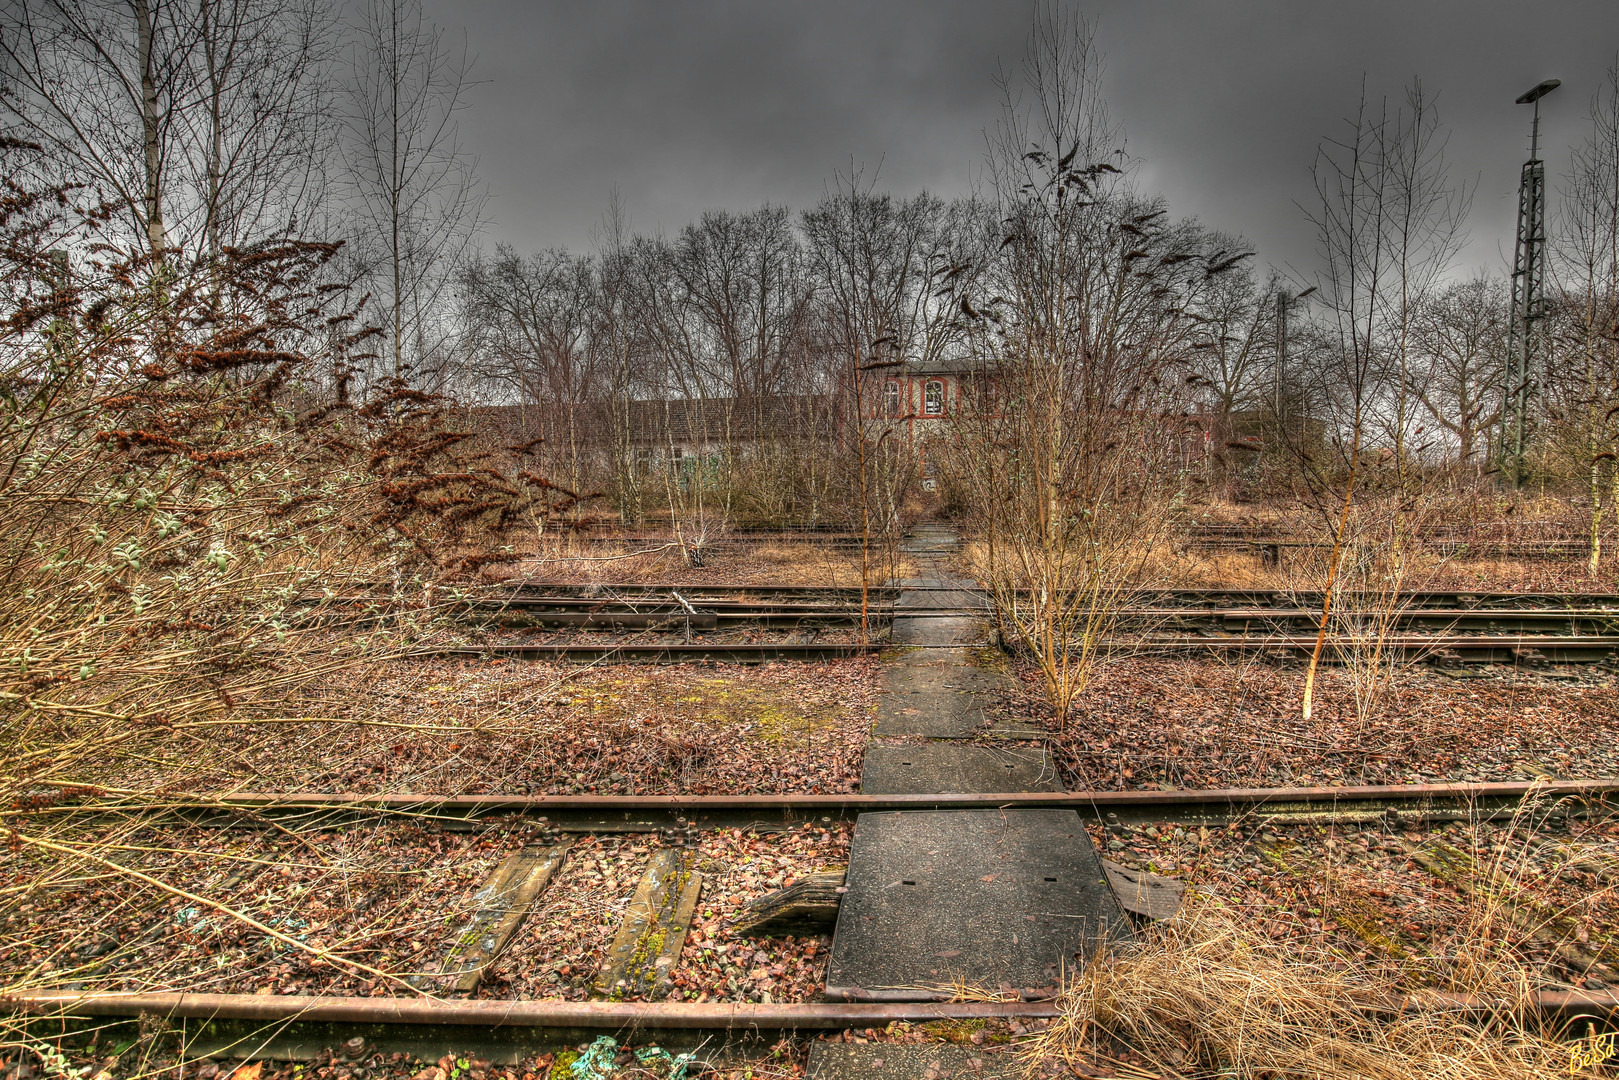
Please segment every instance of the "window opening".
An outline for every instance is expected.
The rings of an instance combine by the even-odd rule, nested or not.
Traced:
[[[882,409],[882,416],[892,418],[900,415],[901,388],[899,381],[890,379],[886,381],[883,392]]]

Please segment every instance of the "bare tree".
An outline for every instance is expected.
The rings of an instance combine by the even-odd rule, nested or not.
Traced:
[[[1008,78],[1001,125],[992,138],[989,171],[1004,235],[975,287],[956,295],[985,379],[997,384],[996,404],[963,427],[963,472],[987,548],[985,570],[1005,632],[1037,661],[1059,720],[1066,721],[1074,697],[1087,686],[1102,639],[1141,569],[1165,537],[1185,475],[1179,455],[1180,372],[1195,324],[1186,312],[1217,277],[1235,270],[1252,253],[1211,247],[1208,235],[1191,224],[1170,222],[1166,206],[1136,196],[1128,181],[1129,160],[1100,93],[1100,64],[1090,26],[1067,9],[1051,5],[1038,10],[1023,68],[1031,105],[1026,112]]]
[[[1212,403],[1217,416],[1228,419],[1233,413],[1259,406],[1265,398],[1274,354],[1274,298],[1278,288],[1274,281],[1261,285],[1246,265],[1220,277],[1203,296],[1192,314],[1197,326],[1191,335],[1192,375]],[[1239,251],[1243,245],[1240,240],[1219,238],[1226,246]]]
[[[1491,429],[1500,421],[1504,364],[1510,313],[1502,280],[1481,273],[1463,282],[1452,283],[1425,300],[1414,314],[1412,330],[1413,359],[1406,382],[1431,421],[1439,425],[1454,440],[1457,463],[1481,476],[1488,465]]]
[[[820,204],[802,216],[829,363],[838,371],[853,482],[851,494],[857,494],[862,551],[862,631],[866,629],[866,611],[872,572],[874,535],[897,540],[899,501],[916,449],[894,438],[896,431],[885,423],[868,424],[864,416],[875,411],[869,389],[914,360],[929,359],[930,295],[937,280],[949,272],[942,202],[925,194],[906,201],[877,193],[852,170]]]
[[[9,0],[0,11],[0,43],[10,93],[0,97],[10,128],[44,146],[64,175],[100,185],[122,210],[132,232],[154,256],[170,245],[164,214],[179,200],[169,170],[182,153],[177,106],[192,94],[191,61],[198,37],[193,7],[171,0]]]
[[[1405,107],[1397,113],[1379,165],[1390,188],[1387,248],[1395,288],[1383,307],[1384,333],[1390,358],[1393,406],[1389,425],[1400,496],[1408,500],[1418,479],[1412,471],[1413,457],[1410,445],[1414,420],[1412,340],[1418,315],[1465,239],[1463,224],[1471,204],[1471,189],[1452,180],[1445,154],[1447,134],[1436,113],[1433,98],[1427,94],[1420,80],[1414,80],[1405,93]]]
[[[198,0],[197,9],[196,85],[193,105],[182,112],[188,145],[198,149],[188,157],[190,186],[197,192],[194,232],[201,234],[203,255],[216,261],[225,246],[238,246],[272,234],[296,234],[323,217],[331,132],[327,107],[336,52],[336,15],[325,0]]]
[[[524,258],[503,244],[491,260],[475,259],[465,268],[463,278],[467,304],[466,320],[475,337],[469,344],[478,376],[502,397],[514,395],[520,405],[540,405],[541,435],[552,443],[553,474],[566,476],[571,490],[580,491],[585,483],[583,428],[589,425],[587,412],[600,393],[596,351],[591,348],[590,333],[597,285],[594,260],[553,249]]]
[[[1316,675],[1334,618],[1334,605],[1346,554],[1371,542],[1368,530],[1382,530],[1389,565],[1366,570],[1379,584],[1372,637],[1379,644],[1392,621],[1403,575],[1410,568],[1408,511],[1416,507],[1407,457],[1412,328],[1422,300],[1447,268],[1456,249],[1467,202],[1466,191],[1451,184],[1444,158],[1442,129],[1419,82],[1407,92],[1405,105],[1390,113],[1386,102],[1369,103],[1363,87],[1360,106],[1343,138],[1322,142],[1314,169],[1320,208],[1314,217],[1323,264],[1319,285],[1336,338],[1329,378],[1338,391],[1330,427],[1338,461],[1318,460],[1302,447],[1298,455],[1309,490],[1329,528],[1332,544],[1323,572],[1321,621],[1303,689],[1303,716],[1312,716]],[[1393,466],[1394,513],[1378,517],[1375,525],[1356,521],[1357,500],[1372,468],[1365,451],[1380,419],[1389,437],[1385,460]],[[1386,686],[1380,659],[1372,660],[1373,683]],[[1343,609],[1337,620],[1358,625],[1359,614]]]
[[[1576,150],[1564,195],[1559,234],[1554,248],[1565,338],[1573,362],[1552,373],[1552,383],[1564,399],[1561,418],[1569,429],[1575,476],[1582,474],[1590,502],[1588,570],[1596,577],[1602,557],[1602,523],[1605,500],[1619,524],[1619,61],[1615,62],[1591,103],[1592,131]]]
[[[645,385],[641,369],[644,336],[637,320],[638,267],[645,262],[644,245],[638,244],[630,234],[625,209],[615,189],[597,232],[598,287],[594,295],[590,340],[594,364],[603,382],[604,427],[611,445],[609,470],[614,503],[626,524],[639,522],[644,511],[643,484],[636,458],[634,397]]]
[[[8,0],[0,8],[0,59],[9,93],[0,96],[8,127],[47,148],[61,174],[96,186],[120,208],[131,233],[152,256],[177,251],[182,257],[218,261],[223,247],[295,233],[315,212],[321,170],[327,155],[320,103],[330,60],[332,15],[321,0]]]
[[[451,49],[442,30],[425,20],[419,0],[364,0],[350,25],[342,150],[357,228],[353,239],[362,274],[382,301],[382,321],[390,339],[389,373],[395,377],[428,378],[447,360],[441,351],[450,330],[445,320],[456,264],[468,250],[486,200],[475,178],[474,163],[458,141],[457,115],[467,105],[469,58]]]

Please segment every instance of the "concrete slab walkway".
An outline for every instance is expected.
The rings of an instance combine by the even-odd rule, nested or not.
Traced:
[[[851,845],[850,864],[829,960],[827,997],[834,1000],[936,1001],[966,987],[1036,999],[1056,993],[1063,972],[1090,953],[1101,938],[1126,933],[1128,926],[1078,814],[1069,810],[881,812],[860,816]],[[1011,682],[991,644],[988,619],[939,609],[988,608],[988,600],[972,581],[948,566],[960,545],[949,526],[919,526],[905,548],[924,575],[902,583],[877,718],[862,768],[862,792],[884,794],[1063,790],[1040,732],[1025,724],[991,723],[985,705]],[[897,1080],[955,1074],[973,1055],[938,1049],[817,1042],[811,1049],[809,1077],[883,1075]]]

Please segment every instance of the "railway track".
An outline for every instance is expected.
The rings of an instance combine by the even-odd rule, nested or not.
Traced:
[[[1589,538],[1569,534],[1557,523],[1540,523],[1540,528],[1499,526],[1429,528],[1419,533],[1424,544],[1454,557],[1544,559],[1583,558],[1589,551]],[[1283,550],[1315,548],[1332,545],[1330,537],[1303,537],[1264,525],[1218,524],[1191,527],[1182,540],[1183,547],[1203,551],[1246,551],[1274,558]],[[765,544],[811,544],[842,551],[859,550],[863,544],[879,547],[894,543],[894,537],[864,537],[849,530],[795,528],[778,530],[730,530],[684,544],[691,549],[711,551],[731,550]],[[656,533],[577,534],[569,542],[585,546],[617,546],[649,549],[676,545],[674,536]],[[919,537],[908,529],[900,542],[921,543]]]
[[[817,662],[869,654],[885,647],[880,643],[836,642],[731,643],[629,640],[604,643],[577,642],[505,643],[471,646],[444,646],[419,649],[406,655],[418,658],[512,659],[580,663],[629,663],[633,664],[702,663],[759,664],[780,661]]]
[[[1029,1023],[1059,1015],[1055,1001],[813,1002],[763,1003],[728,1002],[494,999],[407,992],[403,988],[383,997],[49,990],[11,995],[0,1004],[31,1019],[35,1031],[56,1035],[94,1030],[116,1039],[154,1020],[185,1026],[193,1055],[309,1058],[322,1048],[361,1044],[367,1053],[403,1052],[425,1059],[474,1046],[485,1058],[507,1062],[612,1035],[627,1041],[748,1054],[762,1052],[779,1039],[893,1024]],[[1515,817],[1529,804],[1537,821],[1610,812],[1619,791],[1619,780],[1527,783],[1188,791],[1037,793],[919,796],[390,796],[241,793],[217,799],[151,801],[82,797],[72,800],[72,811],[124,815],[140,806],[219,824],[310,835],[371,814],[404,815],[428,828],[453,829],[509,825],[514,816],[543,820],[549,834],[664,830],[676,835],[744,817],[760,832],[883,809],[1070,808],[1101,821],[1229,822],[1260,826],[1375,823],[1394,835],[1433,824]],[[1528,1003],[1548,1021],[1583,1036],[1586,1022],[1619,1023],[1619,994],[1611,990],[1544,990]],[[1453,1015],[1487,1015],[1497,1004],[1461,995],[1429,994],[1368,1005],[1378,1013],[1437,1008]]]
[[[426,647],[406,655],[415,658],[509,659],[571,663],[650,664],[707,663],[748,665],[778,662],[820,662],[869,654],[890,647],[881,642],[773,643],[733,643],[628,640],[611,642],[494,643],[483,645]],[[1619,656],[1619,635],[1465,635],[1433,634],[1425,635],[1392,635],[1356,643],[1329,636],[1320,658],[1327,664],[1351,663],[1375,646],[1383,661],[1426,664],[1447,669],[1487,664],[1541,669],[1564,665],[1612,665]],[[1103,655],[1119,657],[1179,656],[1254,657],[1285,663],[1308,661],[1316,647],[1315,634],[1257,634],[1221,636],[1171,635],[1116,636],[1103,639],[1098,648]],[[909,649],[933,646],[902,646]]]
[[[566,583],[527,582],[488,588],[474,599],[479,606],[494,607],[567,609],[575,606],[678,602],[675,593],[694,604],[753,606],[803,604],[828,607],[859,604],[862,591],[859,587],[613,583],[586,585]],[[1490,610],[1588,609],[1619,614],[1619,592],[1493,592],[1477,590],[1421,590],[1401,594],[1398,606],[1406,610],[1436,609],[1473,611]],[[1133,593],[1131,607],[1174,609],[1215,609],[1249,607],[1319,607],[1323,596],[1318,591],[1226,588],[1146,588]],[[875,586],[867,590],[867,601],[874,604],[892,603],[902,590],[892,586]],[[923,596],[930,594],[961,595],[961,588],[912,587],[902,591]],[[332,598],[337,602],[368,602],[367,596]]]
[[[660,601],[603,601],[548,597],[472,607],[467,617],[510,627],[574,628],[584,630],[674,630],[711,631],[724,628],[792,629],[859,625],[863,617],[885,623],[895,617],[929,617],[987,613],[988,605],[895,608],[891,603],[869,605],[864,614],[858,604],[793,602],[773,604],[698,598],[690,602],[693,610]],[[1619,607],[1443,607],[1415,606],[1389,615],[1391,630],[1437,633],[1545,633],[1570,635],[1619,633]],[[1319,627],[1319,609],[1291,604],[1219,607],[1131,607],[1120,613],[1117,629],[1233,633],[1313,631]]]
[[[1434,525],[1417,530],[1416,537],[1428,547],[1454,557],[1497,557],[1539,559],[1583,557],[1589,553],[1589,537],[1558,522],[1500,522],[1475,525]],[[1273,556],[1282,550],[1331,546],[1331,537],[1301,537],[1274,525],[1227,523],[1192,526],[1185,535],[1184,546],[1204,551],[1249,550]]]
[[[86,994],[51,992],[0,998],[0,1004],[45,1020],[36,1029],[94,1031],[117,1040],[144,1022],[192,1023],[188,1044],[195,1056],[311,1059],[322,1049],[345,1047],[358,1040],[366,1053],[405,1053],[426,1061],[473,1046],[496,1064],[509,1064],[609,1034],[628,1044],[648,1042],[673,1048],[694,1047],[722,1060],[727,1053],[762,1053],[784,1038],[849,1030],[873,1032],[897,1024],[957,1026],[982,1021],[1029,1023],[1062,1015],[1055,1002],[723,1004],[512,1001],[164,993]],[[1572,1038],[1586,1037],[1591,1024],[1612,1025],[1619,1014],[1619,992],[1540,991],[1526,1006]],[[1368,1011],[1385,1015],[1434,1010],[1461,1019],[1499,1015],[1501,1004],[1468,995],[1424,994],[1368,1007]]]
[[[910,810],[1069,809],[1089,818],[1149,821],[1172,815],[1178,819],[1219,825],[1249,819],[1276,822],[1370,822],[1386,819],[1406,823],[1489,819],[1514,814],[1530,799],[1546,807],[1619,800],[1619,779],[1417,785],[1373,785],[1297,788],[1186,789],[1170,791],[1015,792],[980,794],[812,795],[527,795],[481,794],[446,796],[418,794],[238,793],[220,797],[149,800],[75,796],[56,804],[76,812],[109,814],[156,810],[217,823],[243,823],[245,815],[269,821],[325,825],[385,814],[404,814],[423,821],[457,827],[513,818],[534,819],[560,831],[633,832],[718,828],[744,828],[767,831],[853,819],[862,813]]]
[[[438,648],[417,655],[506,657],[581,662],[677,663],[684,662],[760,663],[781,660],[824,660],[862,654],[878,646],[853,642],[692,640],[692,636],[741,629],[812,632],[821,628],[886,625],[895,619],[986,614],[989,598],[957,589],[911,589],[903,606],[891,590],[867,596],[863,612],[857,592],[786,588],[761,597],[751,587],[601,586],[589,591],[531,585],[476,599],[466,617],[492,626],[652,635],[593,641],[585,638]],[[1407,593],[1375,638],[1385,657],[1403,662],[1426,661],[1445,668],[1490,663],[1533,666],[1603,663],[1619,655],[1619,593],[1491,593],[1458,589]],[[1306,659],[1315,651],[1320,596],[1263,590],[1149,590],[1121,613],[1103,649],[1111,655],[1259,656],[1278,661]],[[1375,635],[1334,629],[1323,655],[1331,663],[1366,648]]]
[[[858,586],[730,585],[632,582],[585,584],[557,582],[524,582],[480,588],[468,601],[482,609],[586,609],[593,605],[679,604],[676,594],[693,604],[767,607],[798,604],[830,608],[861,603],[862,591]],[[1497,592],[1464,590],[1421,590],[1401,594],[1401,609],[1492,610],[1545,609],[1591,609],[1619,613],[1619,592]],[[1194,609],[1253,607],[1319,607],[1322,597],[1318,591],[1239,588],[1146,588],[1135,591],[1130,605],[1145,608]],[[361,605],[388,601],[387,596],[360,593],[308,598],[309,604]],[[864,591],[871,605],[892,604],[902,590],[897,586],[875,585]],[[924,596],[931,594],[960,595],[961,588],[910,587],[903,591]]]
[[[1444,668],[1483,664],[1537,667],[1572,664],[1609,664],[1619,655],[1619,635],[1429,634],[1395,634],[1347,641],[1340,636],[1329,636],[1323,647],[1322,658],[1327,663],[1349,663],[1375,649],[1383,660],[1402,663],[1425,662]],[[1225,636],[1147,635],[1138,638],[1114,637],[1104,640],[1100,647],[1105,655],[1162,656],[1167,655],[1233,657],[1256,656],[1281,662],[1307,661],[1318,646],[1316,634],[1250,634]]]
[[[310,836],[388,817],[451,834],[526,825],[544,845],[580,834],[662,834],[679,845],[703,830],[738,829],[768,834],[896,811],[1072,810],[1110,830],[1129,822],[1371,827],[1394,832],[1450,823],[1514,819],[1529,807],[1541,821],[1607,813],[1619,795],[1619,779],[1524,783],[1131,792],[1010,792],[983,794],[718,796],[587,796],[241,793],[219,798],[125,799],[87,795],[48,801],[19,812],[121,817],[167,813],[188,824]],[[762,1049],[783,1036],[943,1021],[1033,1021],[1057,1015],[1054,1001],[761,1003],[459,998],[429,994],[367,997],[91,992],[64,989],[14,995],[3,1002],[48,1030],[125,1031],[153,1018],[190,1025],[196,1052],[307,1057],[316,1049],[358,1040],[365,1048],[430,1056],[475,1044],[485,1055],[510,1060],[609,1034],[694,1047],[708,1041]],[[860,590],[789,587],[598,586],[562,588],[530,584],[481,597],[472,612],[482,618],[517,616],[531,626],[586,630],[700,633],[745,626],[782,630],[846,624],[858,617]],[[1619,656],[1619,596],[1566,597],[1446,592],[1411,596],[1401,633],[1383,643],[1398,657],[1450,664],[1595,662]],[[1314,645],[1311,597],[1242,590],[1167,590],[1145,597],[1107,647],[1112,652],[1253,654],[1298,660]],[[534,642],[424,650],[417,655],[640,662],[823,660],[869,652],[877,646],[846,642],[699,642],[644,639]],[[1619,1021],[1619,993],[1556,991],[1535,996],[1530,1006],[1561,1025]],[[956,589],[914,590],[903,607],[896,589],[867,592],[878,618],[945,616],[982,612]],[[1481,1015],[1499,1006],[1472,997],[1433,996],[1369,1005],[1374,1012],[1426,1008]]]

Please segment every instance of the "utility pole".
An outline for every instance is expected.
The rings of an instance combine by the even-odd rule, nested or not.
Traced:
[[[1279,289],[1276,296],[1275,311],[1276,352],[1273,384],[1273,407],[1277,428],[1278,448],[1284,444],[1286,435],[1287,385],[1286,377],[1289,333],[1289,311],[1293,304],[1306,298],[1317,290],[1315,285],[1296,295]]]
[[[1560,80],[1552,79],[1542,82],[1516,99],[1516,103],[1533,105],[1530,158],[1522,167],[1512,283],[1512,304],[1501,425],[1500,467],[1503,478],[1515,489],[1524,483],[1524,451],[1529,409],[1536,382],[1536,327],[1544,315],[1545,229],[1544,166],[1538,155],[1539,99],[1560,86]]]
[[[1274,400],[1273,409],[1278,428],[1278,444],[1285,430],[1284,393],[1287,352],[1288,324],[1288,306],[1290,302],[1290,294],[1285,290],[1278,290],[1276,297],[1276,356],[1273,395]]]

